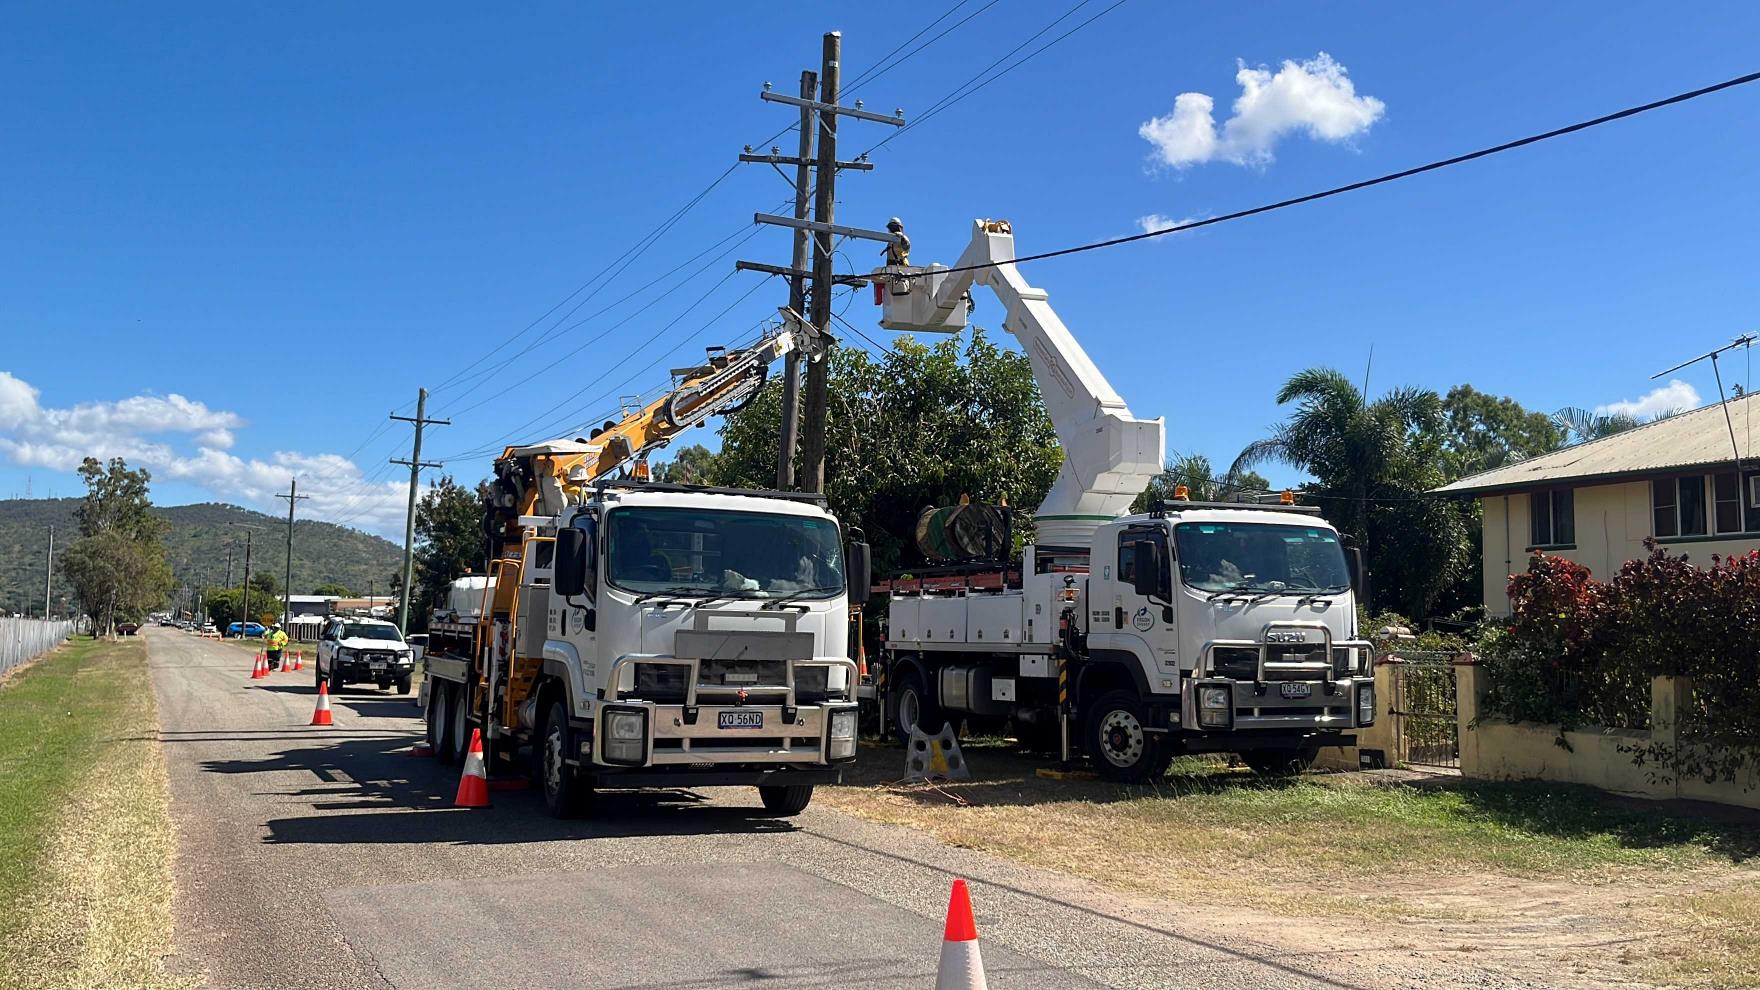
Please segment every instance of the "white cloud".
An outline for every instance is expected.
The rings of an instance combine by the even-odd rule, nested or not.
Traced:
[[[1233,106],[1233,115],[1218,129],[1214,117],[1214,99],[1196,91],[1177,95],[1172,113],[1143,122],[1138,134],[1155,146],[1156,159],[1176,169],[1217,159],[1242,165],[1264,165],[1273,161],[1273,147],[1287,134],[1301,130],[1316,140],[1341,143],[1365,132],[1384,115],[1385,103],[1371,96],[1358,96],[1344,66],[1323,51],[1303,62],[1286,60],[1274,75],[1267,67],[1250,68],[1238,61],[1236,80],[1242,91]]]
[[[1593,412],[1603,415],[1625,415],[1641,420],[1647,420],[1663,413],[1689,410],[1699,407],[1702,403],[1700,395],[1692,385],[1677,379],[1671,379],[1666,386],[1659,387],[1634,400],[1622,400],[1595,407]]]
[[[133,466],[146,466],[156,478],[182,480],[218,497],[272,512],[286,508],[274,495],[286,491],[290,478],[299,477],[301,494],[311,497],[300,506],[301,517],[341,521],[363,529],[396,535],[405,515],[406,484],[393,480],[368,481],[354,462],[335,454],[276,451],[266,458],[244,458],[229,452],[245,419],[233,412],[213,409],[180,395],[135,396],[112,402],[85,403],[66,408],[43,408],[37,388],[5,371],[0,371],[0,453],[19,465],[71,471],[87,456],[125,459]]]
[[[1205,219],[1205,216],[1187,216],[1176,219],[1157,213],[1152,213],[1138,218],[1136,222],[1142,232],[1149,233],[1186,225]]]

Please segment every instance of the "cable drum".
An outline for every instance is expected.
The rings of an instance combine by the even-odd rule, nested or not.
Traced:
[[[916,524],[916,544],[927,559],[939,561],[957,561],[1000,558],[1010,550],[1010,521],[1008,507],[979,503],[926,508],[919,514]]]

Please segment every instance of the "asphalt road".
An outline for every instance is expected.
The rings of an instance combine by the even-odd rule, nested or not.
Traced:
[[[244,651],[170,630],[147,631],[177,833],[176,971],[203,976],[213,988],[621,988],[806,987],[921,988],[932,986],[949,885],[956,875],[970,878],[990,987],[1344,988],[1357,985],[1319,976],[1246,940],[1224,945],[1185,935],[1141,907],[1074,880],[942,844],[917,833],[814,808],[791,822],[760,818],[756,794],[744,788],[620,796],[590,821],[549,819],[533,792],[496,792],[492,810],[454,810],[457,770],[407,752],[422,728],[413,697],[353,688],[334,700],[335,727],[308,727],[315,695],[311,670],[252,681]]]

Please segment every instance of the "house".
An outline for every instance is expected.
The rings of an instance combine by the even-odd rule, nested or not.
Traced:
[[[1557,554],[1588,567],[1598,579],[1609,579],[1625,561],[1645,557],[1644,540],[1651,537],[1675,553],[1688,553],[1695,562],[1760,549],[1760,450],[1751,431],[1760,425],[1760,394],[1747,394],[1605,437],[1485,471],[1434,490],[1441,495],[1478,498],[1483,509],[1483,580],[1485,605],[1492,614],[1508,614],[1507,582],[1536,550]]]

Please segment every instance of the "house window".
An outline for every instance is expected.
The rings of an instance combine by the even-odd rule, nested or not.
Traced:
[[[1689,476],[1677,479],[1679,491],[1678,496],[1680,527],[1679,532],[1681,536],[1699,536],[1707,534],[1706,490],[1705,479],[1701,476]]]
[[[1653,522],[1653,534],[1660,539],[1679,535],[1679,529],[1677,513],[1677,491],[1675,479],[1660,479],[1652,481]]]
[[[1712,521],[1716,534],[1741,533],[1744,528],[1741,493],[1741,486],[1736,472],[1732,471],[1712,475]]]
[[[1748,532],[1760,532],[1760,471],[1747,471],[1744,476],[1743,491],[1746,497],[1744,510],[1745,528]]]
[[[1652,481],[1652,498],[1654,535],[1660,538],[1703,536],[1708,534],[1711,520],[1708,511],[1708,493],[1707,476],[1696,475],[1667,479]]]
[[[1574,530],[1574,492],[1568,489],[1533,493],[1530,497],[1531,545],[1536,547],[1573,545],[1575,541]]]

